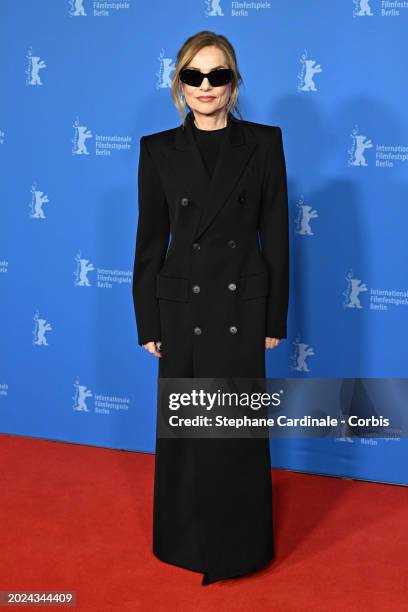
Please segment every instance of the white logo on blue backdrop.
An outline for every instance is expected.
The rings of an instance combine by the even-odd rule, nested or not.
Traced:
[[[362,280],[357,278],[353,274],[351,270],[346,276],[347,287],[346,290],[343,294],[345,296],[345,300],[343,304],[345,308],[355,308],[362,309],[363,307],[360,301],[360,294],[368,291],[368,287]]]
[[[301,65],[301,69],[299,74],[297,75],[300,82],[298,86],[298,91],[317,91],[316,85],[314,81],[314,76],[322,71],[321,65],[316,63],[316,60],[311,59],[307,59],[307,50],[305,50],[300,59]]]
[[[27,55],[28,65],[25,72],[26,74],[26,85],[36,86],[43,85],[40,76],[40,70],[46,67],[46,63],[42,60],[40,56],[36,56],[32,54],[32,49],[30,48]]]
[[[295,347],[294,349],[294,353],[292,357],[292,365],[291,369],[296,371],[309,372],[310,370],[306,360],[309,356],[313,356],[315,354],[313,348],[308,344],[301,342],[298,336],[293,343]]]
[[[364,135],[359,133],[358,127],[356,126],[351,133],[352,143],[351,147],[348,151],[349,155],[348,166],[367,166],[368,164],[364,154],[365,150],[368,149],[373,148],[373,142]]]
[[[116,286],[130,286],[133,279],[133,269],[106,268],[98,267],[82,256],[80,251],[75,258],[76,264],[76,268],[74,272],[74,286],[83,287],[91,287],[92,285],[88,276],[91,271],[96,271],[96,279],[95,284],[96,288],[105,290],[108,289],[112,289]]]
[[[370,4],[370,0],[353,0],[354,7],[355,7],[353,11],[353,16],[373,16],[373,12],[372,12]]]
[[[310,224],[312,219],[318,218],[318,214],[316,210],[312,208],[312,206],[305,204],[303,199],[301,197],[297,204],[298,213],[295,222],[295,233],[299,235],[311,236],[314,235]]]
[[[82,257],[80,253],[75,257],[76,263],[76,268],[74,274],[74,286],[88,287],[92,286],[88,278],[88,272],[95,270],[94,266],[89,260]]]
[[[71,153],[78,155],[89,155],[89,152],[86,146],[86,141],[91,138],[92,138],[93,134],[85,125],[81,125],[77,118],[73,125],[75,131],[73,141],[74,146]]]
[[[74,400],[73,410],[88,412],[90,412],[86,404],[86,401],[88,398],[93,396],[92,391],[85,385],[81,385],[78,378],[74,383],[75,393],[72,399]]]
[[[108,2],[99,2],[95,0],[91,0],[90,3],[93,9],[91,15],[95,17],[108,17],[114,14],[118,14],[122,11],[126,10],[130,8],[130,0],[111,0]],[[88,15],[86,11],[86,5],[89,3],[84,0],[68,0],[69,8],[69,16],[74,17],[84,17]]]
[[[38,189],[34,184],[31,188],[32,197],[29,205],[30,211],[29,217],[33,219],[44,219],[46,218],[44,213],[43,206],[45,203],[49,203],[48,196]]]
[[[228,3],[228,16],[240,18],[249,17],[251,12],[254,13],[258,13],[261,11],[270,10],[274,8],[272,2],[238,2],[233,0]],[[204,13],[205,17],[220,17],[225,15],[222,8],[220,0],[204,0],[205,9]]]
[[[117,152],[130,151],[132,146],[132,136],[124,135],[124,136],[115,134],[111,135],[106,135],[97,133],[95,136],[95,147],[94,152],[96,156],[111,156],[113,152]],[[75,155],[88,155],[91,153],[88,150],[86,142],[94,136],[91,130],[86,125],[82,125],[78,117],[73,124],[74,130],[74,136],[71,142],[73,143],[72,154]]]
[[[159,62],[159,69],[156,75],[157,79],[156,84],[156,89],[163,88],[171,88],[171,72],[175,69],[175,65],[172,58],[166,57],[163,49],[162,49],[158,58]]]
[[[6,383],[0,383],[0,398],[4,398],[8,396],[8,384]]]
[[[408,306],[408,290],[404,289],[384,288],[385,287],[377,288],[372,286],[368,287],[362,280],[355,277],[351,270],[346,276],[347,287],[343,295],[345,298],[343,304],[345,308],[363,309],[363,305],[360,300],[360,293],[368,292],[369,309],[379,311],[388,312],[391,307]]]
[[[39,346],[48,346],[46,335],[47,332],[52,330],[52,325],[45,319],[41,318],[37,312],[34,318],[34,324],[35,324],[33,332],[33,344]]]
[[[95,414],[106,415],[117,415],[121,412],[125,412],[129,411],[130,403],[130,398],[126,396],[111,395],[95,392],[94,394],[86,385],[80,384],[79,378],[78,376],[74,384],[75,392],[73,398],[73,410],[84,412],[90,412],[87,403],[88,398],[93,397],[93,402],[92,409]]]
[[[405,0],[376,0],[375,5],[380,5],[376,7],[376,14],[382,17],[387,18],[400,17],[404,9],[408,9],[408,2]],[[375,16],[371,5],[375,0],[352,0],[353,6],[353,17],[368,17]]]
[[[224,16],[224,14],[222,10],[220,0],[205,0],[205,4],[206,8],[205,13],[206,16]]]
[[[376,168],[381,168],[385,169],[394,168],[398,162],[404,163],[408,161],[408,146],[401,144],[373,143],[373,141],[363,134],[360,134],[358,126],[356,126],[350,135],[352,139],[352,143],[351,147],[348,151],[348,166],[368,166],[368,162],[365,156],[365,151],[374,147],[374,164]]]
[[[84,4],[84,0],[69,0],[70,9],[70,13],[68,13],[72,16],[87,16],[87,14],[85,11]]]

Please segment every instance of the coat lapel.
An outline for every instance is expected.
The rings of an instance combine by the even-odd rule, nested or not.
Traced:
[[[174,145],[179,157],[179,166],[200,209],[193,232],[195,241],[206,230],[222,207],[244,171],[257,144],[248,131],[244,132],[241,122],[230,113],[228,117],[228,125],[226,137],[222,139],[216,166],[212,178],[209,177],[194,137],[192,123],[194,118],[192,112],[189,111],[185,127],[179,126],[176,130]]]

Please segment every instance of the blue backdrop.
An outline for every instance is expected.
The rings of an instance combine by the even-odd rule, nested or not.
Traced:
[[[177,51],[187,37],[203,28],[227,35],[234,45],[244,81],[239,98],[244,119],[282,126],[288,173],[291,227],[291,297],[287,340],[267,353],[269,377],[406,377],[408,354],[407,302],[407,183],[408,153],[406,73],[408,6],[376,0],[275,0],[250,3],[221,0],[138,1],[44,0],[32,3],[3,0],[0,6],[2,92],[0,114],[0,153],[1,157],[0,332],[1,339],[0,412],[3,432],[148,452],[154,452],[157,360],[138,345],[131,292],[132,271],[137,221],[137,170],[140,136],[179,125],[179,118],[171,100],[169,87]],[[274,466],[308,471],[407,484],[408,447],[404,439],[271,441]]]

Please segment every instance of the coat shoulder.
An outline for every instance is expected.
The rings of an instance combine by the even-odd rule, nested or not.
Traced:
[[[274,142],[281,137],[282,129],[279,125],[271,125],[233,117],[233,120],[239,124],[243,129],[244,131],[248,131],[253,138],[260,143],[269,147],[272,139]],[[174,141],[177,130],[179,130],[181,126],[179,126],[144,135],[140,138],[147,144],[148,148],[154,151],[158,147],[160,148],[164,145],[171,145]]]
[[[159,143],[162,144],[165,142],[171,142],[175,135],[177,128],[168,129],[145,135],[141,136],[141,140],[142,138],[149,146],[150,144],[154,145]]]
[[[238,119],[238,121],[242,124],[257,130],[265,131],[269,131],[269,132],[277,129],[281,129],[281,127],[280,126],[261,123],[247,120],[243,119]]]
[[[239,120],[239,122],[245,129],[250,131],[253,136],[260,142],[269,145],[271,141],[271,138],[274,139],[278,138],[282,133],[282,128],[277,125],[272,125],[246,120]]]

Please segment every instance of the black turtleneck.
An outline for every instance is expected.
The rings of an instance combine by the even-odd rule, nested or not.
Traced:
[[[197,128],[193,119],[192,121],[193,133],[197,143],[205,166],[210,177],[212,177],[216,164],[220,146],[222,139],[225,135],[228,125],[223,128],[212,130],[205,130]]]

